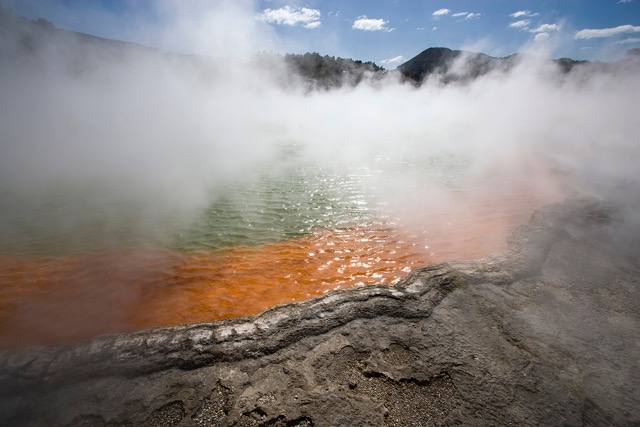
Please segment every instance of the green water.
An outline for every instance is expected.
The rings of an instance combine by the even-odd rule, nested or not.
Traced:
[[[346,174],[340,174],[328,171],[297,168],[275,176],[264,175],[254,182],[237,185],[218,197],[180,237],[179,242],[184,249],[219,249],[239,245],[257,245],[302,237],[322,228],[333,228],[355,224],[369,224],[384,217],[384,204],[375,199],[367,189],[367,170]]]
[[[146,201],[120,197],[116,188],[90,185],[21,194],[0,189],[0,251],[7,253],[52,254],[107,250],[122,250],[133,246],[188,251],[198,250],[215,251],[237,246],[259,245],[301,237],[324,228],[338,228],[356,225],[369,227],[392,219],[394,206],[390,206],[388,194],[410,191],[417,200],[426,188],[436,185],[455,189],[461,187],[461,180],[468,165],[463,158],[448,156],[410,156],[397,160],[380,157],[354,167],[322,166],[296,158],[295,154],[288,153],[276,163],[265,164],[249,176],[226,182],[223,188],[218,187],[204,206],[190,211],[165,211]]]

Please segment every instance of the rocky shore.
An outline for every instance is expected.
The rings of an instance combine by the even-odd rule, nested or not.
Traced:
[[[596,201],[576,200],[543,208],[513,234],[506,252],[475,261],[455,261],[417,269],[396,286],[368,286],[330,292],[313,300],[274,307],[256,316],[213,323],[188,325],[100,337],[71,347],[39,348],[0,353],[0,425],[140,426],[293,426],[570,425],[638,425],[640,421],[640,243],[626,231],[624,220],[616,209]]]

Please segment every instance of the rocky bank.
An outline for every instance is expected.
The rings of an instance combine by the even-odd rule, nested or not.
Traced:
[[[104,336],[71,347],[30,349],[0,354],[0,425],[145,426],[303,426],[560,425],[640,425],[640,257],[640,242],[627,232],[619,211],[596,201],[573,201],[540,209],[513,235],[507,252],[475,261],[453,262],[419,268],[396,286],[370,286],[332,292],[308,301],[274,307],[256,316],[213,323],[178,326],[134,333]]]

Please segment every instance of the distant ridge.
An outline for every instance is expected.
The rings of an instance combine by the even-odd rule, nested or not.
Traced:
[[[136,58],[144,58],[151,61],[162,59],[172,59],[176,63],[197,65],[204,70],[211,70],[228,66],[222,61],[205,55],[179,54],[130,42],[115,40],[57,28],[53,23],[44,19],[30,20],[16,15],[10,10],[0,6],[0,62],[28,64],[34,68],[44,67],[45,62],[55,58],[58,64],[75,73],[93,70],[98,67]],[[303,54],[290,54],[282,55],[270,53],[257,54],[243,66],[255,73],[254,69],[262,67],[283,71],[275,83],[284,87],[295,84],[299,85],[307,91],[338,89],[343,86],[355,86],[366,80],[381,79],[387,71],[374,63],[307,52]]]
[[[405,79],[420,85],[428,76],[439,75],[444,82],[472,80],[493,70],[507,71],[516,65],[521,56],[520,54],[515,54],[505,57],[494,57],[481,53],[471,52],[440,47],[433,47],[425,50],[399,66],[397,70]],[[569,72],[577,65],[589,63],[586,61],[578,61],[568,58],[553,60],[559,66],[563,72]]]
[[[401,81],[418,86],[431,77],[436,77],[441,83],[468,82],[492,71],[508,71],[520,62],[522,55],[517,53],[506,57],[494,57],[481,53],[450,49],[445,47],[430,47],[399,66],[391,73],[374,63],[313,53],[280,55],[276,54],[258,54],[246,67],[274,64],[281,60],[286,65],[274,83],[284,87],[301,83],[307,91],[336,89],[345,86],[356,86],[364,81],[374,82],[383,80],[386,75],[399,75]],[[112,63],[134,57],[177,59],[177,63],[194,64],[207,69],[222,68],[226,65],[206,56],[178,54],[130,42],[108,39],[82,33],[56,28],[53,23],[43,19],[29,20],[14,14],[8,9],[0,6],[0,60],[9,63],[30,61],[32,66],[40,67],[44,64],[31,61],[37,53],[47,50],[52,40],[64,47],[63,56],[55,59],[75,72],[90,71],[106,63]],[[577,69],[593,70],[603,72],[615,71],[631,64],[634,70],[640,69],[640,48],[629,49],[624,58],[612,63],[583,61],[566,58],[550,60],[562,73],[569,73]]]
[[[51,22],[45,19],[29,20],[15,14],[8,9],[0,6],[0,34],[4,42],[1,46],[5,48],[13,47],[19,49],[12,52],[2,51],[5,55],[9,53],[18,54],[33,53],[41,48],[47,40],[55,39],[76,49],[109,49],[113,52],[142,52],[156,54],[163,53],[161,50],[146,46],[137,43],[99,37],[92,35],[58,28]],[[9,41],[17,41],[16,46],[10,46]]]
[[[507,58],[496,58],[480,53],[476,53],[450,49],[443,47],[432,47],[425,50],[409,60],[397,67],[397,69],[405,79],[413,81],[419,84],[425,79],[434,74],[449,75],[448,80],[454,80],[456,75],[465,79],[474,78],[500,66],[510,66],[512,61]],[[463,58],[465,59],[464,69],[458,70],[454,70],[457,60]]]

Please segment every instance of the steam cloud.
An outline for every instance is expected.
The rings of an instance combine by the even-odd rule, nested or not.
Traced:
[[[420,158],[444,151],[469,158],[470,180],[486,183],[483,192],[513,191],[512,184],[526,180],[544,188],[569,187],[574,193],[609,197],[618,193],[620,200],[637,200],[640,122],[637,109],[640,96],[640,74],[620,65],[616,71],[604,73],[591,70],[564,75],[534,52],[508,73],[496,71],[467,84],[445,86],[431,80],[418,89],[398,82],[392,75],[382,82],[328,92],[307,93],[293,83],[286,90],[277,84],[285,67],[277,62],[259,62],[248,59],[250,54],[274,45],[284,46],[257,16],[252,3],[227,1],[208,9],[200,2],[197,10],[175,2],[158,3],[159,22],[140,31],[151,43],[184,52],[184,45],[216,57],[211,62],[160,54],[139,48],[113,51],[70,38],[45,40],[26,57],[12,50],[12,41],[5,40],[4,50],[19,59],[0,63],[0,193],[2,206],[0,232],[10,234],[15,208],[48,195],[53,200],[71,200],[51,226],[70,231],[86,219],[87,212],[99,211],[105,220],[119,222],[124,208],[136,213],[126,224],[153,234],[167,221],[189,217],[207,205],[228,182],[251,179],[255,170],[273,161],[275,151],[284,143],[295,143],[310,162],[327,165],[379,167],[380,153],[400,171],[405,158]],[[382,174],[376,190],[400,211],[429,203],[446,203],[445,188],[415,186],[407,174]]]

